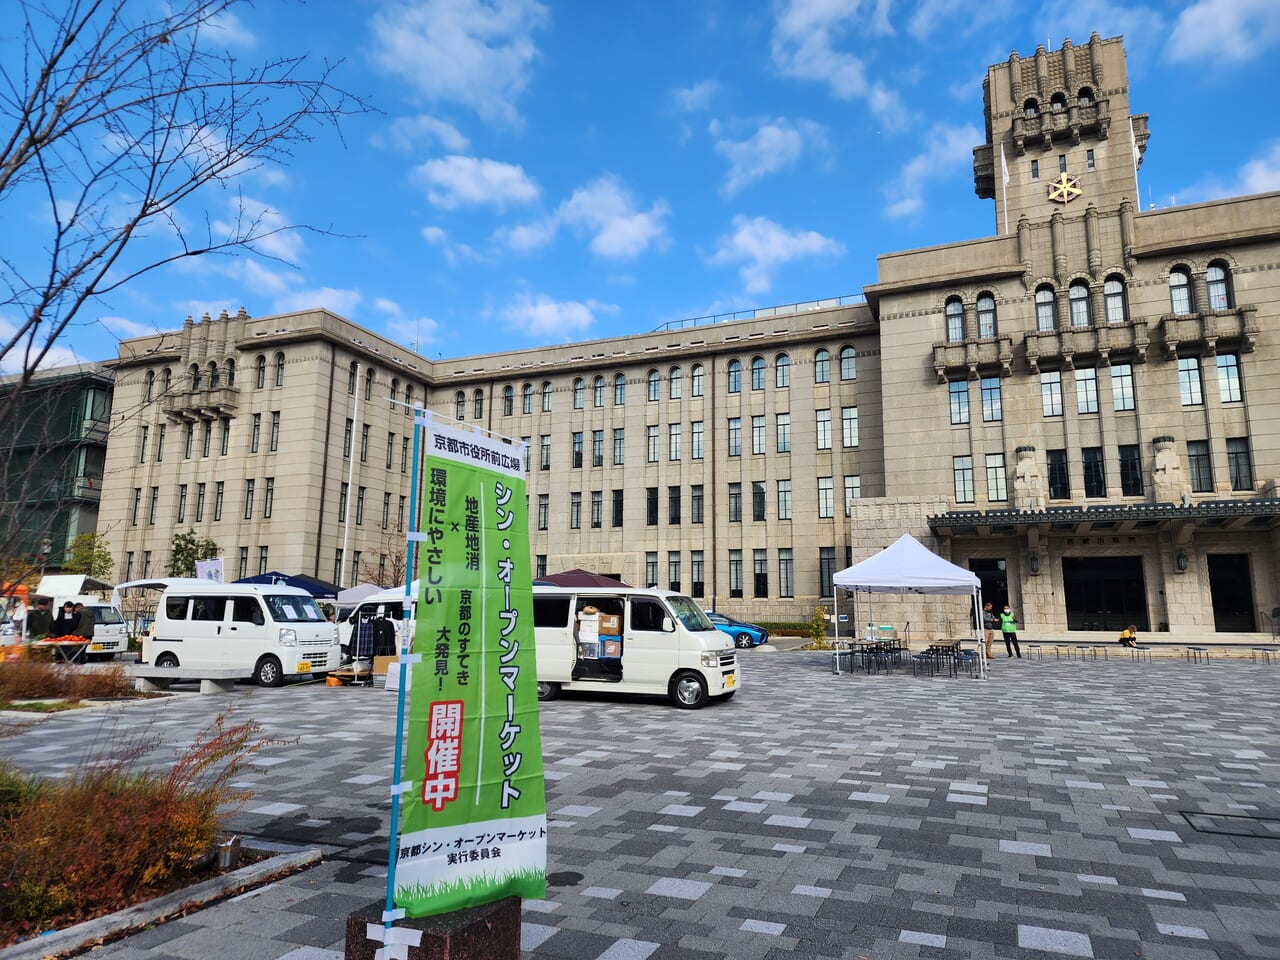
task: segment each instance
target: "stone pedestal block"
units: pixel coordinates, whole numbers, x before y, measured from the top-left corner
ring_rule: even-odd
[[[520,960],[521,901],[520,897],[509,897],[490,904],[426,918],[406,918],[395,922],[395,929],[421,931],[420,943],[408,946],[400,955],[408,960]],[[382,943],[368,936],[370,923],[381,929],[382,901],[348,915],[346,929],[345,960],[372,960]]]

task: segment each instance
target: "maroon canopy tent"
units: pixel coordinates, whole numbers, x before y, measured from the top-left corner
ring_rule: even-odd
[[[537,578],[534,583],[570,587],[598,587],[617,588],[631,586],[620,580],[577,568],[570,570]]]

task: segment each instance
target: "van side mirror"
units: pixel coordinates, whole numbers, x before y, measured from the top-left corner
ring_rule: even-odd
[[[669,617],[664,617],[662,623],[662,628],[663,632],[674,632],[675,628],[673,620]]]

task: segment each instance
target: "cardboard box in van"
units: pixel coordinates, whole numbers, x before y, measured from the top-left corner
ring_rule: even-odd
[[[603,637],[608,636],[619,636],[621,633],[621,617],[616,614],[608,614],[600,613],[598,617],[599,634]]]

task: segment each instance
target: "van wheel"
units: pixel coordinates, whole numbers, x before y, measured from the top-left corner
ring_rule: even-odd
[[[179,662],[177,657],[171,653],[163,653],[156,658],[154,666],[161,668],[175,669],[179,667]]]
[[[554,700],[558,697],[560,690],[560,686],[558,683],[546,681],[537,681],[537,697],[539,701],[550,701]]]
[[[753,643],[751,635],[745,632],[737,634],[736,641],[736,646],[739,648],[746,649],[752,647]]]
[[[254,676],[255,681],[261,686],[268,687],[280,686],[283,681],[283,671],[280,663],[274,656],[265,656],[258,663],[255,669]]]
[[[708,699],[707,687],[702,677],[695,673],[687,672],[676,675],[670,686],[670,696],[676,706],[685,709],[698,709],[705,705]]]

